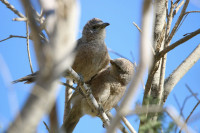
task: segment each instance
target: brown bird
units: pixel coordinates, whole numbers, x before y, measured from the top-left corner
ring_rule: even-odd
[[[76,54],[76,56],[73,64],[72,67],[76,72],[82,76],[85,82],[89,81],[92,77],[93,77],[100,71],[108,65],[110,59],[106,45],[104,40],[106,36],[106,32],[105,29],[109,24],[110,23],[105,23],[101,20],[97,18],[94,18],[87,22],[87,23],[84,27],[82,34],[82,36],[77,42],[77,46],[75,50]],[[13,83],[21,82],[30,83],[34,82],[39,72],[38,72],[31,74],[19,79],[12,82]]]
[[[110,61],[111,65],[96,75],[88,84],[92,91],[93,96],[94,96],[97,101],[103,108],[105,112],[106,112],[110,111],[113,107],[117,105],[117,104],[123,96],[126,89],[126,86],[130,81],[133,76],[134,72],[134,67],[132,63],[126,59],[122,58],[117,58],[119,59],[112,60]],[[62,128],[68,133],[71,133],[80,119],[84,114],[88,114],[93,116],[97,116],[99,112],[94,112],[90,107],[87,102],[85,98],[76,90],[73,94],[71,100],[73,107],[64,121]]]

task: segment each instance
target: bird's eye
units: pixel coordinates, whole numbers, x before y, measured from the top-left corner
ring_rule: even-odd
[[[126,72],[122,70],[121,67],[120,67],[117,65],[115,65],[117,69],[120,73],[124,73]]]
[[[96,25],[91,28],[95,30],[99,27],[97,25]]]

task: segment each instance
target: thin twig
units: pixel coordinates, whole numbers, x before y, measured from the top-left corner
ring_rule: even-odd
[[[142,32],[142,31],[140,27],[134,22],[133,21],[133,25],[140,31],[141,34]],[[155,55],[155,51],[153,47],[154,46],[150,46],[150,47],[152,51],[153,55]]]
[[[48,126],[44,120],[43,122],[44,124],[49,133],[50,133],[50,130]]]
[[[141,32],[142,32],[138,25],[134,22],[133,21],[133,25]]]
[[[65,89],[65,102],[64,109],[63,122],[64,122],[69,113],[71,109],[71,105],[70,101],[72,94],[72,88],[70,87],[69,86],[73,86],[73,80],[69,79],[67,79],[66,82],[66,84],[70,85],[68,86],[66,86]]]
[[[173,4],[178,4],[180,0],[175,0],[177,1]]]
[[[69,83],[60,82],[60,84],[61,84],[74,90],[76,90],[76,88],[68,84]]]
[[[186,124],[184,122],[182,116],[181,118],[179,114],[174,107],[166,107],[165,110],[169,116],[173,119],[175,123],[187,133],[196,133],[191,129],[193,128],[191,128]]]
[[[196,95],[190,88],[189,85],[185,84],[185,85],[189,91],[195,98],[197,101],[200,101],[200,100]]]
[[[108,51],[118,56],[129,60],[128,58],[115,51],[110,48],[108,48]]]
[[[121,118],[124,123],[128,128],[131,132],[132,133],[136,133],[135,129],[133,127],[130,122],[125,118],[127,117],[122,116]],[[114,107],[116,111],[118,110],[119,106],[117,105]]]
[[[185,16],[186,15],[190,13],[200,13],[200,11],[187,11],[189,12],[185,12]]]
[[[181,110],[181,106],[175,94],[173,96],[177,105],[179,106],[177,107]],[[183,112],[179,113],[181,114]]]
[[[186,125],[189,119],[193,113],[200,103],[200,102],[199,100],[192,110],[185,121],[185,125]],[[181,130],[183,129],[180,129],[179,133],[181,133]]]
[[[172,44],[161,51],[157,54],[157,58],[161,58],[163,56],[168,52],[175,48],[181,44],[185,42],[199,34],[200,34],[200,29],[199,29],[195,31],[190,33],[190,34],[184,37]]]
[[[0,1],[8,7],[6,8],[9,8],[11,10],[17,15],[22,18],[27,18],[25,16],[16,9],[15,8],[14,6],[10,4],[7,0],[2,0]]]
[[[64,76],[67,77],[71,77],[69,78],[74,79],[75,82],[78,83],[79,86],[82,92],[91,108],[96,111],[99,112],[99,115],[98,115],[103,122],[106,127],[108,127],[110,125],[110,121],[108,117],[104,111],[103,112],[101,108],[92,94],[92,93],[89,87],[83,82],[81,77],[71,68],[69,68],[65,71]]]
[[[129,111],[128,110],[126,114],[128,115],[132,115],[135,114],[140,115],[148,113],[158,113],[164,111],[163,107],[159,105],[155,104],[151,105],[146,105],[140,106],[136,106],[134,110]]]
[[[184,3],[184,0],[176,7],[176,8],[173,12],[173,18],[175,16],[181,7]]]
[[[139,85],[146,70],[146,69],[150,67],[152,62],[152,54],[150,51],[150,47],[152,44],[152,42],[150,40],[150,28],[151,26],[149,22],[151,18],[151,0],[145,0],[143,4],[142,13],[143,13],[142,22],[142,28],[143,32],[141,33],[140,44],[140,60],[137,71],[133,78],[129,88],[128,89],[120,105],[119,109],[114,118],[112,121],[111,125],[108,128],[107,133],[111,133],[115,132],[115,129],[118,124],[118,123],[120,120],[121,116],[123,116],[126,111],[131,107],[131,103],[135,101],[136,95],[138,90],[137,88]]]
[[[30,67],[32,74],[34,72],[32,67],[32,63],[31,58],[29,46],[29,30],[28,21],[26,21],[26,33],[27,39],[26,37],[27,46],[27,50],[28,56]]]
[[[21,133],[34,132],[37,127],[38,123],[41,119],[53,106],[56,97],[56,93],[58,92],[58,83],[59,78],[66,68],[72,65],[73,57],[71,53],[73,52],[75,45],[75,38],[78,20],[78,6],[75,0],[65,1],[59,2],[64,6],[54,9],[57,11],[56,14],[51,16],[51,20],[54,22],[51,21],[51,25],[49,25],[53,30],[51,31],[50,42],[44,46],[43,42],[39,36],[40,31],[39,27],[31,10],[30,11],[31,5],[31,0],[22,0],[22,2],[26,12],[28,15],[29,23],[33,37],[35,49],[35,51],[37,58],[39,67],[41,71],[39,75],[35,85],[31,91],[37,91],[37,89],[43,88],[44,92],[37,97],[30,95],[26,101],[22,109],[21,114],[22,121],[19,124],[19,116],[17,116],[6,132],[11,133]],[[49,0],[48,3],[52,3]],[[63,15],[57,15],[59,14],[65,14]]]
[[[4,39],[0,40],[0,42],[2,42],[12,38],[28,38],[25,36],[14,35],[10,35],[10,36]]]
[[[128,133],[128,132],[125,127],[124,127],[122,123],[121,122],[118,126],[118,127],[121,131],[123,133]],[[111,121],[113,119],[113,115],[109,112],[108,111],[107,115]]]
[[[177,29],[179,26],[183,18],[187,7],[189,3],[189,0],[186,0],[185,4],[184,5],[180,15],[176,23],[175,24],[175,25],[172,30],[171,33],[167,39],[166,43],[167,41],[167,43],[171,41],[171,40],[175,34],[177,30]]]
[[[183,114],[183,110],[187,101],[193,96],[191,95],[189,96],[188,96],[184,99],[182,107],[180,109],[180,113],[183,117],[184,118]]]
[[[199,100],[192,110],[188,116],[185,122],[187,123],[192,114],[197,107],[200,103],[200,102]]]
[[[51,133],[58,133],[59,129],[58,119],[57,106],[56,100],[54,104],[54,105],[50,112],[49,116],[50,124],[50,129]]]
[[[11,20],[16,21],[27,21],[27,18],[14,18]]]
[[[177,98],[175,94],[173,95],[175,100],[175,101],[178,106],[179,110],[182,110],[181,109],[180,103],[179,103]],[[178,126],[176,125],[175,129],[175,133],[177,132]],[[183,114],[183,113],[184,112],[180,111],[180,116],[183,116],[184,118]]]

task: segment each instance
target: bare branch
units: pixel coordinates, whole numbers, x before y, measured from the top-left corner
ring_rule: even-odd
[[[0,40],[0,42],[2,42],[12,38],[28,38],[25,36],[14,35],[10,35],[10,36],[2,40]]]
[[[134,22],[133,21],[133,25],[141,32],[142,32],[138,25]]]
[[[48,126],[44,120],[43,122],[44,124],[49,133],[50,133],[50,130]]]
[[[171,107],[166,107],[165,110],[169,116],[173,119],[175,123],[187,133],[195,133],[195,131],[194,131],[188,126],[187,125],[186,123],[185,125],[183,118],[181,117],[180,116],[178,112],[177,112],[175,108]]]
[[[27,18],[25,16],[16,9],[15,8],[14,6],[10,4],[7,0],[2,0],[0,1],[8,7],[6,8],[8,8],[12,11],[17,15],[22,18]]]
[[[129,60],[128,58],[115,51],[110,48],[108,48],[108,51],[112,53],[113,53],[118,56]]]
[[[110,123],[109,119],[106,114],[107,113],[103,112],[101,108],[92,94],[91,89],[83,82],[81,77],[71,68],[70,68],[66,70],[64,74],[65,77],[70,77],[70,78],[75,80],[76,83],[78,83],[78,85],[81,89],[81,90],[83,93],[87,101],[90,106],[94,111],[99,112],[99,116],[97,117],[101,117],[100,118],[103,122],[106,127],[109,127],[107,126],[111,124]]]
[[[50,112],[49,116],[50,124],[50,133],[58,133],[59,129],[58,119],[57,106],[56,102],[55,102],[53,107]]]
[[[77,89],[67,83],[60,82],[60,84],[61,84],[74,90],[75,90]]]
[[[70,101],[72,94],[72,88],[67,86],[66,85],[65,92],[65,101],[64,110],[63,123],[69,113],[71,109],[70,102]],[[68,80],[67,78],[66,84],[70,84],[68,85],[73,86],[73,80]]]
[[[176,124],[186,132],[189,133],[196,133],[186,124],[185,124],[183,119],[179,114],[174,107],[169,107],[163,108],[162,106],[156,105],[150,105],[148,106],[136,106],[134,110],[132,111],[127,112],[128,115],[137,114],[139,115],[149,113],[156,113],[163,112],[163,111],[167,113],[174,121]]]
[[[151,67],[152,55],[150,51],[150,46],[152,45],[150,39],[150,31],[151,24],[150,26],[149,21],[151,18],[151,0],[144,0],[143,7],[142,28],[143,32],[141,33],[140,52],[140,62],[137,68],[138,68],[134,77],[131,83],[129,88],[128,88],[127,92],[124,97],[123,101],[121,102],[120,107],[116,115],[112,121],[111,125],[109,126],[107,131],[108,133],[112,133],[115,132],[115,129],[118,124],[118,123],[120,120],[121,116],[123,116],[130,106],[131,103],[134,102],[134,98],[136,97],[137,89],[138,86],[141,81],[146,68],[149,68],[150,65]]]
[[[181,1],[179,0],[175,0],[177,1],[173,4],[177,4]]]
[[[185,42],[199,34],[200,34],[200,29],[197,30],[193,32],[189,33],[190,34],[184,37],[172,44],[161,51],[156,55],[158,57],[156,58],[161,58],[163,56],[168,52],[175,48],[181,44]]]
[[[14,18],[11,20],[16,21],[27,21],[27,18]]]
[[[199,99],[193,91],[192,93],[192,91],[188,85],[186,84],[187,89],[189,90],[192,95],[190,96],[194,96],[198,102],[197,103],[192,110],[185,121],[185,123],[186,125],[188,121],[191,116],[197,107],[200,103],[200,100]],[[181,133],[181,130],[183,129],[180,129],[179,133]]]
[[[58,90],[57,85],[58,87],[58,80],[63,72],[73,63],[73,57],[74,59],[73,51],[75,47],[76,36],[78,16],[78,6],[75,0],[61,1],[57,2],[59,8],[51,9],[56,10],[55,14],[50,15],[47,17],[49,24],[53,30],[51,30],[50,35],[50,40],[48,45],[43,46],[42,43],[40,36],[39,38],[40,29],[36,23],[36,21],[31,9],[31,4],[29,0],[22,0],[23,5],[28,15],[29,22],[31,29],[34,41],[35,51],[37,56],[38,62],[41,72],[38,76],[36,83],[32,90],[33,92],[38,90],[42,90],[37,97],[31,94],[28,99],[21,111],[21,122],[18,115],[17,117],[8,129],[7,133],[21,133],[34,132],[36,128],[38,123],[44,114],[48,112],[52,107],[55,100],[56,93]],[[52,3],[48,1],[44,1],[47,2]],[[50,16],[51,22],[49,19]]]
[[[199,100],[192,110],[188,116],[185,122],[186,123],[187,123],[189,119],[197,107],[200,103],[200,102]]]
[[[173,89],[174,87],[179,81],[190,69],[200,58],[200,43],[191,54],[176,68],[165,81],[164,87],[165,91],[164,89],[163,99],[162,103],[164,104],[169,94]]]
[[[34,72],[32,67],[32,63],[30,54],[29,43],[29,30],[28,21],[26,21],[26,34],[27,38],[26,36],[27,44],[27,48],[28,56],[30,67],[32,74]]]
[[[135,129],[134,129],[130,123],[125,117],[121,117],[121,118],[124,123],[128,128],[131,132],[132,133],[137,133]]]
[[[149,113],[156,113],[164,111],[163,107],[159,105],[145,105],[141,106],[136,106],[134,110],[130,111],[127,112],[127,115],[139,114],[138,115]]]
[[[128,132],[124,126],[120,123],[118,126],[118,127],[121,131],[123,133],[128,133]],[[113,115],[109,112],[108,111],[107,115],[111,121],[113,119]],[[136,132],[135,131],[135,133],[136,133]]]
[[[124,123],[128,128],[131,132],[132,133],[137,133],[129,121],[123,116],[121,118]],[[117,105],[115,106],[116,112],[118,110],[119,106]]]
[[[186,86],[190,93],[194,96],[197,101],[200,101],[200,100],[196,95],[190,88],[186,83],[185,87]]]
[[[200,13],[200,11],[187,11],[189,12],[185,12],[185,15],[192,13]]]
[[[186,0],[185,4],[184,5],[180,15],[176,23],[175,24],[175,25],[172,30],[171,33],[167,39],[167,42],[166,43],[170,42],[173,37],[174,36],[176,31],[177,31],[177,29],[179,26],[184,16],[185,12],[190,0]]]
[[[173,96],[177,105],[178,105],[178,107],[181,111],[181,106],[175,94]],[[180,111],[181,116],[182,114],[182,112]]]
[[[140,32],[141,34],[142,31],[140,27],[139,29],[139,27],[134,21],[133,24]],[[151,47],[150,45],[153,55],[155,55],[155,51],[152,45]]]
[[[173,12],[173,18],[175,16],[181,7],[184,3],[184,0],[176,7],[176,8]],[[175,4],[176,4],[176,3],[175,2]]]

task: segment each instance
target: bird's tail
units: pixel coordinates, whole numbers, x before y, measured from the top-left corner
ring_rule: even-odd
[[[65,120],[64,121],[63,125],[62,126],[62,130],[63,130],[67,133],[72,133],[75,127],[79,121],[83,114],[82,115],[81,106],[79,102],[78,104],[74,105],[70,112],[67,116]]]
[[[27,84],[31,83],[35,81],[38,74],[38,72],[33,73],[31,74],[16,80],[12,81],[13,84],[20,82],[25,82],[25,84]]]

